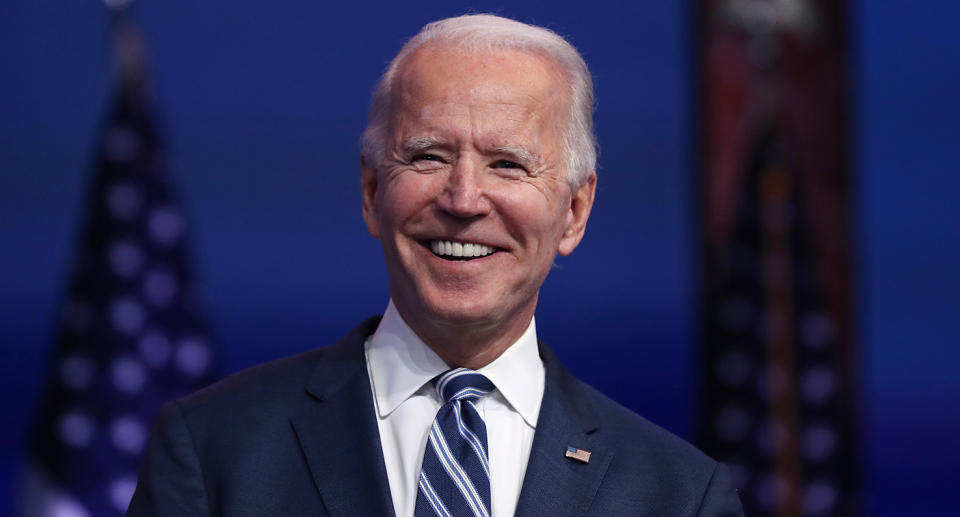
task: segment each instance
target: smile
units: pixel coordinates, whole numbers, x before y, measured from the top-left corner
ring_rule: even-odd
[[[497,251],[495,247],[472,243],[464,243],[452,241],[436,240],[430,240],[427,245],[436,256],[449,260],[470,260],[487,256]]]

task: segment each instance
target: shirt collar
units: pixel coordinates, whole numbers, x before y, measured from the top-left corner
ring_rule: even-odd
[[[413,332],[400,315],[391,300],[377,329],[366,343],[366,353],[378,414],[381,418],[386,417],[405,401],[416,393],[435,376],[449,369],[448,365]],[[492,382],[503,397],[521,416],[528,425],[535,428],[544,389],[544,368],[538,352],[535,322],[532,318],[530,323],[520,338],[495,360],[479,370]]]

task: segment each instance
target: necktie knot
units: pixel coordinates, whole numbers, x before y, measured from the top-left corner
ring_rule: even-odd
[[[455,368],[443,373],[432,380],[434,387],[445,404],[458,400],[466,400],[473,401],[486,395],[494,389],[494,384],[482,374],[465,368]]]

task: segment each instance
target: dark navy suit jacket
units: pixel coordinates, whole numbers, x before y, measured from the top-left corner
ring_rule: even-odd
[[[252,368],[164,407],[155,426],[128,516],[385,516],[394,515],[363,350],[364,339],[374,331],[379,319],[368,320],[334,345]],[[621,406],[574,378],[544,345],[539,350],[546,369],[545,392],[516,515],[583,516],[714,516],[743,515],[726,469],[686,443]],[[568,445],[592,452],[588,464],[564,456]]]

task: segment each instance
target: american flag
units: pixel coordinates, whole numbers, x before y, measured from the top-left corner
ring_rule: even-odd
[[[45,397],[33,437],[31,471],[28,475],[24,514],[42,516],[107,516],[124,514],[135,487],[137,471],[155,415],[163,402],[207,385],[212,379],[213,356],[192,290],[187,257],[187,221],[172,189],[150,100],[138,31],[122,14],[114,23],[120,59],[115,95],[97,141],[96,166],[80,247],[62,310]]]
[[[851,329],[849,187],[845,156],[844,17],[843,2],[808,0],[792,2],[701,0],[703,37],[704,219],[703,405],[700,432],[703,449],[729,465],[748,516],[858,516],[855,372]]]
[[[573,459],[580,461],[584,463],[589,463],[592,452],[573,447],[567,447],[565,454],[565,457]]]

